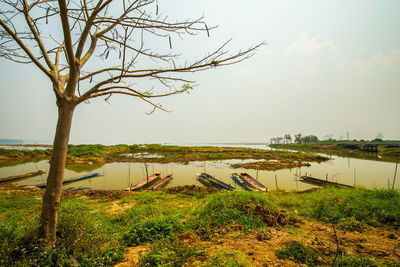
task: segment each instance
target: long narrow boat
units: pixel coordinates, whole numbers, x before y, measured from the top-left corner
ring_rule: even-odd
[[[215,187],[219,189],[223,189],[231,191],[235,190],[234,189],[234,187],[221,181],[210,175],[206,173],[201,173],[200,175],[201,177],[209,182]]]
[[[160,189],[168,183],[172,178],[173,174],[170,174],[166,176],[157,182],[152,186],[148,189],[151,190],[156,190]]]
[[[231,175],[234,180],[235,181],[246,190],[250,191],[254,191],[254,189],[250,188],[247,184],[243,177],[240,174],[236,173],[232,173]]]
[[[213,185],[209,180],[209,179],[204,177],[200,174],[197,174],[197,180],[201,183],[207,187],[213,187]]]
[[[39,170],[35,172],[32,172],[20,175],[12,176],[1,178],[0,179],[0,183],[11,182],[11,181],[15,181],[32,177],[46,173],[46,171],[44,168],[43,170]]]
[[[332,186],[341,187],[354,188],[354,186],[343,184],[339,183],[316,178],[310,176],[306,176],[294,175],[301,179],[300,181],[314,185],[321,186]]]
[[[139,181],[135,184],[134,184],[124,190],[128,191],[137,191],[145,188],[151,185],[157,181],[159,178],[160,180],[160,173],[156,173],[152,175],[144,178]]]
[[[240,173],[240,174],[247,183],[252,187],[261,191],[267,191],[267,188],[262,184],[258,181],[252,177],[247,173],[243,172]]]
[[[102,173],[100,172],[94,172],[96,173],[91,173],[80,177],[69,179],[63,181],[63,184],[67,184],[75,182],[82,180],[88,179],[99,175]],[[35,187],[42,188],[46,188],[46,185],[38,185]]]

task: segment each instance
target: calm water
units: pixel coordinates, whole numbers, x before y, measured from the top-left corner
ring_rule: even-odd
[[[170,173],[174,173],[172,181],[166,187],[190,184],[202,185],[196,179],[196,174],[205,171],[210,174],[227,183],[234,185],[234,182],[229,175],[233,172],[246,171],[255,178],[258,177],[259,181],[272,190],[276,189],[276,181],[279,188],[290,191],[295,190],[304,190],[314,187],[296,180],[294,174],[298,173],[311,175],[317,178],[325,179],[327,173],[329,180],[351,185],[355,183],[369,188],[388,188],[388,178],[391,186],[392,184],[396,164],[392,163],[348,158],[344,158],[332,156],[330,160],[320,164],[312,162],[310,167],[304,167],[296,169],[272,171],[263,171],[235,169],[230,167],[229,163],[245,162],[240,160],[232,160],[200,162],[192,162],[188,164],[147,164],[148,173],[160,172],[163,176]],[[116,189],[114,190],[124,189],[142,178],[146,177],[146,171],[143,163],[109,163],[102,166],[89,165],[76,169],[65,169],[65,179],[77,177],[93,172],[102,172],[104,175],[66,185],[63,187],[65,188]],[[49,165],[47,160],[36,163],[27,163],[9,167],[4,167],[0,168],[0,177],[4,177],[21,174],[34,171],[38,169],[49,169]],[[47,175],[43,175],[15,182],[16,184],[27,185],[34,185],[43,184]],[[394,187],[400,189],[399,176]],[[251,145],[252,148],[269,148],[259,145]],[[241,190],[239,186],[237,190]]]

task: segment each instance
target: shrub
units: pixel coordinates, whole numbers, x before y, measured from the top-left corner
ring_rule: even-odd
[[[357,256],[342,255],[337,258],[337,259],[334,266],[351,266],[358,267],[356,266],[372,267],[379,266],[374,259],[374,258],[366,256],[357,257]]]
[[[290,259],[297,263],[307,264],[309,266],[313,266],[318,265],[319,261],[318,258],[318,254],[313,250],[304,246],[304,245],[298,242],[294,241],[292,241],[285,247],[276,251],[276,256],[280,259]]]
[[[149,219],[143,222],[135,224],[128,233],[123,236],[123,239],[127,245],[137,245],[142,244],[169,237],[174,233],[182,229],[182,225],[179,221],[177,217],[162,217],[160,218],[155,218]]]
[[[196,249],[193,247],[178,241],[172,242],[160,242],[155,245],[149,253],[145,255],[140,257],[139,264],[141,266],[183,266],[187,263],[192,263],[195,259],[197,260],[205,256],[205,253],[204,249]]]
[[[243,225],[245,229],[258,228],[263,226],[262,218],[258,217],[255,214],[244,211],[242,207],[246,205],[250,205],[254,204],[262,206],[267,206],[272,207],[271,204],[267,203],[265,199],[261,194],[254,192],[226,192],[222,193],[213,194],[205,205],[198,208],[191,217],[188,223],[192,229],[201,229],[207,237],[210,233],[210,229],[213,228],[224,227],[228,225],[237,224]]]

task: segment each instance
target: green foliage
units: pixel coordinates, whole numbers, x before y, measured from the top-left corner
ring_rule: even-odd
[[[356,256],[342,255],[337,258],[337,259],[334,266],[343,266],[356,267],[360,266],[369,267],[377,267],[381,265],[377,263],[373,257],[364,256],[358,257]]]
[[[358,232],[362,232],[364,231],[366,227],[365,224],[359,221],[353,217],[349,217],[351,218],[340,218],[337,225],[340,229],[351,232],[357,231]]]
[[[178,217],[161,217],[159,218],[155,218],[149,219],[143,222],[140,222],[134,225],[128,233],[123,236],[123,239],[127,245],[137,245],[146,243],[165,238],[171,237],[173,233],[177,232],[183,228],[183,227]]]
[[[276,256],[280,259],[290,259],[297,263],[300,263],[307,264],[307,266],[315,266],[319,264],[318,255],[315,251],[311,249],[306,247],[302,244],[298,242],[294,241],[292,241],[285,247],[276,251]]]
[[[178,241],[171,242],[167,241],[165,242],[159,242],[153,246],[151,252],[144,256],[140,257],[139,264],[141,266],[183,266],[187,263],[192,263],[195,259],[197,260],[205,255],[204,249],[196,249],[196,248]]]
[[[52,150],[46,149],[40,149],[28,150],[12,149],[8,149],[0,148],[0,155],[1,155],[12,158],[32,157],[45,156],[46,156],[50,155],[51,151]]]
[[[400,192],[392,190],[382,189],[376,189],[372,190],[360,188],[354,189],[329,187],[317,191],[299,194],[277,195],[268,194],[266,197],[280,207],[292,210],[297,210],[300,215],[326,222],[337,224],[343,229],[353,231],[362,231],[366,225],[375,226],[384,225],[394,227],[400,226]]]
[[[103,145],[75,145],[77,146],[70,145],[68,149],[68,155],[78,157],[84,157],[93,156],[104,157],[105,155],[105,151],[107,147]]]
[[[257,192],[220,192],[212,195],[206,204],[198,208],[191,217],[188,223],[189,227],[202,230],[207,235],[209,235],[212,228],[216,228],[234,224],[244,225],[245,229],[256,228],[263,226],[262,220],[254,215],[245,212],[240,209],[243,205],[258,204],[264,206],[268,204],[262,194]]]
[[[244,266],[253,266],[244,258],[246,257],[239,252],[235,251],[231,251],[225,250],[227,251],[217,251],[213,252],[212,257],[202,264],[199,266],[208,266],[212,267],[216,266],[220,267],[225,266],[235,267]],[[239,257],[240,261],[238,259]]]

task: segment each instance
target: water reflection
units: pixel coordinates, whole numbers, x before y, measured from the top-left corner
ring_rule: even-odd
[[[392,187],[395,168],[395,163],[331,156],[331,160],[323,163],[311,163],[310,167],[272,171],[259,171],[250,169],[244,170],[254,178],[258,177],[260,182],[272,190],[278,188],[290,191],[295,190],[305,190],[315,187],[295,180],[295,174],[307,174],[315,178],[326,179],[340,183],[351,185],[355,183],[369,188],[387,188],[389,183]],[[65,179],[69,179],[93,172],[103,172],[103,175],[63,186],[65,188],[76,188],[109,189],[119,190],[124,189],[146,176],[145,163],[121,163],[115,162],[103,164],[68,165],[65,171]],[[170,173],[174,173],[172,181],[166,186],[169,187],[191,184],[201,185],[196,179],[196,173],[206,172],[225,182],[234,186],[235,184],[231,177],[231,172],[239,172],[243,170],[231,168],[229,164],[246,162],[250,160],[221,160],[223,161],[193,162],[186,164],[147,164],[149,174],[159,172],[163,177]],[[47,159],[37,162],[31,162],[0,168],[0,177],[4,177],[36,171],[40,169],[50,169]],[[43,175],[15,182],[16,184],[33,185],[43,184],[47,176]],[[394,188],[399,190],[400,184],[396,180]],[[241,186],[236,186],[237,190],[242,190]]]

